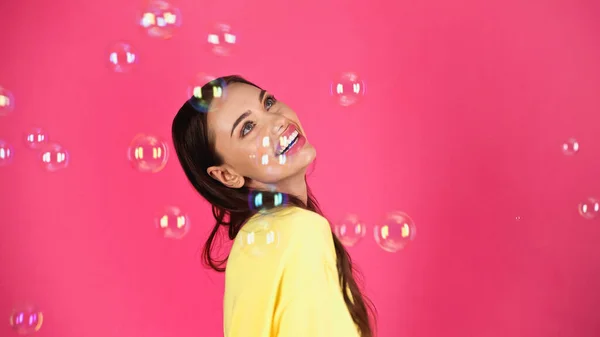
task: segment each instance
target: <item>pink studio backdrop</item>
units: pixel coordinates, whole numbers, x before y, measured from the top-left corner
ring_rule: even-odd
[[[591,197],[600,197],[600,42],[600,6],[594,1],[304,1],[176,1],[182,20],[170,39],[149,36],[139,24],[143,1],[5,1],[1,2],[0,86],[14,95],[14,110],[0,119],[0,139],[13,146],[13,161],[0,167],[0,259],[0,337],[17,335],[8,324],[12,310],[24,303],[35,304],[45,316],[37,336],[77,337],[134,336],[222,336],[223,276],[201,268],[198,251],[213,223],[208,206],[189,185],[174,155],[170,138],[171,119],[186,98],[190,79],[200,71],[214,75],[240,74],[270,90],[297,111],[319,155],[309,181],[331,221],[355,212],[368,225],[367,236],[349,251],[366,276],[367,292],[379,309],[378,337],[462,336],[495,337],[599,336],[600,216],[581,217],[577,205]],[[384,252],[373,240],[373,228],[389,210],[405,211],[414,220],[418,234],[408,247],[395,253]],[[153,174],[136,171],[128,161],[127,147],[139,132],[165,139],[170,151],[165,169]],[[53,173],[43,169],[37,152],[26,148],[25,133],[37,126],[70,154],[68,166]],[[177,206],[189,216],[191,230],[182,240],[164,239],[154,225],[155,214],[167,205]],[[354,71],[365,82],[366,92],[357,104],[341,107],[329,91],[337,72]],[[238,38],[229,56],[214,55],[206,39],[214,23],[228,23]],[[110,46],[122,40],[135,49],[136,64],[122,74],[108,66]],[[575,155],[566,155],[561,146],[573,137],[580,147]]]

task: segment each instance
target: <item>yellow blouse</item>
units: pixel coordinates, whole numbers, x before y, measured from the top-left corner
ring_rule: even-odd
[[[323,217],[316,213],[296,207],[290,207],[264,215],[255,215],[244,226],[235,239],[227,264],[224,303],[224,333],[226,337],[359,337],[358,331],[345,304],[339,283],[336,265],[336,257],[331,230],[328,221]]]

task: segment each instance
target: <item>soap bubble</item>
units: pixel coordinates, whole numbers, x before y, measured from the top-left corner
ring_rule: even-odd
[[[25,133],[25,142],[28,148],[35,150],[45,147],[48,143],[49,138],[47,133],[43,130],[39,128],[34,128]]]
[[[580,203],[579,202],[578,208],[579,214],[586,219],[593,219],[597,217],[600,212],[600,202],[597,198],[590,197]]]
[[[366,90],[365,84],[361,77],[355,73],[351,72],[345,72],[333,79],[330,89],[330,93],[340,105],[346,107],[356,104],[362,100]]]
[[[287,204],[288,199],[286,194],[274,191],[269,191],[251,190],[248,196],[248,200],[250,209],[254,210],[263,211],[267,211],[273,208],[279,207]]]
[[[3,166],[8,165],[13,162],[12,161],[14,156],[14,151],[12,146],[6,142],[2,140],[0,140],[0,166]]]
[[[144,173],[155,173],[161,171],[166,165],[168,158],[168,147],[166,143],[155,136],[143,134],[137,134],[131,142],[128,148],[128,158],[133,167],[137,170]]]
[[[40,330],[43,322],[43,315],[41,311],[36,307],[27,305],[28,306],[21,306],[14,309],[11,314],[9,321],[10,325],[15,332],[22,335],[35,333]]]
[[[174,239],[181,239],[190,231],[190,222],[188,216],[177,207],[171,206],[167,206],[159,212],[155,219],[156,225],[162,237]]]
[[[138,58],[136,53],[131,46],[127,43],[122,42],[118,42],[113,45],[109,48],[109,55],[108,59],[110,68],[115,72],[122,73],[129,72],[137,62]]]
[[[222,56],[227,56],[231,55],[237,39],[236,34],[232,31],[231,26],[227,24],[221,23],[214,25],[208,35],[208,44],[212,52],[217,55]]]
[[[70,157],[69,152],[60,145],[55,143],[46,145],[41,149],[40,156],[41,162],[43,166],[46,170],[50,172],[54,172],[65,168],[69,165],[69,161]]]
[[[291,167],[295,156],[284,154],[277,154],[282,142],[285,142],[285,140],[274,141],[270,136],[259,136],[256,140],[257,143],[256,148],[256,152],[251,154],[250,157],[256,167],[270,176],[275,177],[279,177],[287,167]]]
[[[334,224],[334,232],[342,244],[348,247],[351,247],[358,243],[366,234],[366,225],[359,219],[357,215],[353,214],[348,214],[339,221]]]
[[[383,221],[374,228],[375,240],[378,245],[384,250],[388,252],[396,252],[406,247],[414,238],[416,233],[415,230],[415,225],[412,219],[405,213],[396,211],[388,214]]]
[[[202,73],[198,73],[192,80],[188,88],[188,97],[192,97],[188,101],[198,112],[207,113],[211,103],[216,103],[216,100],[223,100],[226,95],[226,84],[222,79]],[[206,85],[203,92],[201,88]]]
[[[235,239],[239,241],[240,248],[244,253],[254,257],[260,257],[268,255],[278,249],[279,243],[279,232],[271,226],[270,216],[264,216],[259,215],[259,218],[255,219],[250,226],[243,226]]]
[[[6,89],[0,86],[0,116],[5,116],[11,113],[14,109],[15,102],[14,97],[12,93]]]
[[[576,154],[579,150],[580,146],[577,140],[573,138],[571,138],[564,142],[562,146],[562,150],[565,155],[572,155]]]
[[[171,38],[174,32],[181,24],[181,14],[179,9],[166,1],[154,0],[150,0],[141,16],[140,23],[141,27],[145,29],[149,36],[165,39]]]

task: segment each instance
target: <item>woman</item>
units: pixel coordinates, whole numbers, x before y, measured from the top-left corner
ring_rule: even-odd
[[[203,258],[210,267],[220,272],[227,271],[224,301],[224,329],[226,337],[300,336],[305,337],[374,337],[370,321],[371,305],[355,281],[351,260],[344,247],[331,231],[306,183],[305,173],[317,154],[314,147],[310,144],[294,111],[265,90],[238,76],[227,76],[209,82],[180,108],[173,121],[172,134],[175,149],[186,176],[198,192],[211,204],[216,223],[204,247]],[[215,239],[221,228],[227,229],[229,239],[234,240],[240,231],[249,233],[260,229],[266,219],[247,200],[254,191],[260,191],[263,204],[280,200],[269,214],[278,214],[267,218],[269,229],[277,232],[279,240],[277,248],[259,257],[243,253],[241,240],[235,241],[227,259],[219,261],[211,254]],[[286,202],[282,206],[280,195],[285,195]]]

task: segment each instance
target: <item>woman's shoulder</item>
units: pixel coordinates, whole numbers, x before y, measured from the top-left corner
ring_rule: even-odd
[[[301,237],[307,235],[313,235],[318,232],[323,233],[330,233],[331,229],[329,223],[325,217],[315,212],[295,206],[288,206],[259,213],[252,218],[245,226],[249,229],[256,227],[261,228],[269,228],[284,236]]]
[[[252,246],[259,250],[267,249],[274,260],[281,261],[288,261],[302,255],[302,259],[311,259],[306,254],[307,249],[311,252],[311,256],[316,256],[320,259],[325,258],[335,262],[335,251],[333,245],[331,228],[326,218],[315,212],[297,207],[287,206],[254,215],[242,228],[240,234],[239,247],[246,246]]]

